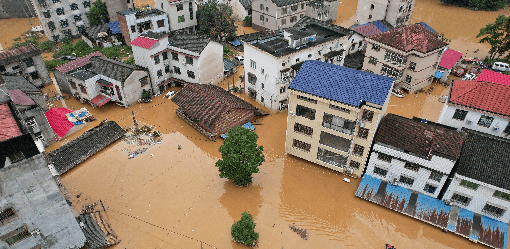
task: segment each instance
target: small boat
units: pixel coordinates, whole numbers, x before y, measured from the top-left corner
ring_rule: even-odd
[[[386,249],[395,249],[397,248],[389,244],[386,244]]]
[[[392,94],[400,98],[403,98],[405,95],[403,91],[404,90],[398,89],[400,90],[394,89],[392,90]]]

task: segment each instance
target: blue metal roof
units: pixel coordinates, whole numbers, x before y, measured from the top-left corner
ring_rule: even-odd
[[[306,60],[290,85],[289,88],[324,98],[359,107],[362,101],[364,101],[380,105],[384,105],[384,103],[395,79],[388,77],[335,65],[314,60]]]
[[[238,39],[240,38],[238,38],[235,40],[230,42],[232,45],[237,46],[241,45],[242,43],[243,42]]]
[[[435,33],[439,33],[433,29],[427,24],[424,22],[419,22],[421,23],[417,23],[423,25],[425,28]]]
[[[376,26],[381,32],[385,32],[391,30],[388,27],[381,22],[380,21],[376,21],[371,23]]]
[[[107,23],[107,24],[112,32],[113,34],[117,34],[121,33],[121,32],[120,28],[119,23],[118,21],[114,21],[114,22]]]
[[[444,72],[440,71],[436,71],[435,75],[434,76],[434,77],[439,79],[440,78],[443,76]]]

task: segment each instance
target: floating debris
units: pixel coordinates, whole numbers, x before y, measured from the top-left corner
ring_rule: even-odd
[[[307,230],[300,228],[296,227],[293,222],[293,224],[288,226],[290,227],[289,228],[295,232],[299,235],[300,235],[301,238],[306,240],[308,239],[308,235]]]

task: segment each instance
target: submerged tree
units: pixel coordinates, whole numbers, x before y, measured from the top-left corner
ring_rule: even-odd
[[[206,2],[203,6],[199,7],[197,11],[197,33],[209,35],[212,38],[221,40],[225,39],[229,40],[235,38],[235,34],[237,27],[232,16],[233,12],[231,7],[227,5],[223,4],[218,4],[217,0],[211,0]]]
[[[93,2],[93,6],[91,7],[89,12],[86,14],[89,21],[89,25],[92,26],[97,26],[106,23],[110,22],[106,4],[100,0],[97,0]]]
[[[256,223],[254,223],[252,215],[244,211],[240,220],[232,225],[231,232],[234,241],[245,245],[254,246],[256,245],[256,242],[260,235],[254,231]]]
[[[489,50],[490,55],[489,59],[493,59],[497,55],[502,55],[507,52],[510,48],[510,17],[499,15],[496,19],[495,23],[489,23],[486,27],[482,28],[476,38],[483,37],[480,41],[480,43],[488,43],[491,47],[490,52]]]
[[[237,186],[246,186],[252,182],[252,174],[259,172],[258,166],[265,161],[265,157],[262,154],[263,146],[257,146],[258,135],[252,131],[241,126],[236,126],[235,128],[231,128],[228,133],[223,145],[220,146],[219,150],[222,154],[222,158],[216,162],[216,167],[218,167],[220,172],[219,176],[222,178],[232,179]]]

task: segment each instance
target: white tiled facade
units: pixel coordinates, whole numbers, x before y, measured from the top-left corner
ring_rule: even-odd
[[[411,190],[416,191],[422,194],[437,198],[443,186],[455,163],[455,161],[435,155],[432,155],[430,159],[422,158],[383,144],[375,143],[369,159],[366,173],[377,178],[390,182]],[[413,184],[411,185],[399,181],[401,176],[403,176],[414,180]],[[385,161],[379,158],[380,154],[391,156],[391,162]],[[436,188],[432,194],[424,189],[427,184]],[[405,168],[406,162],[414,164],[414,167]],[[379,170],[373,171],[377,168],[387,171],[385,175]],[[431,177],[431,172],[435,172],[434,177]]]

